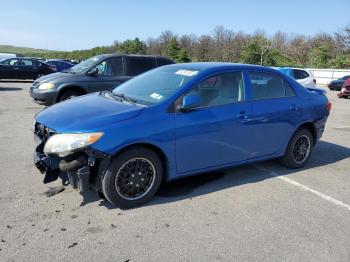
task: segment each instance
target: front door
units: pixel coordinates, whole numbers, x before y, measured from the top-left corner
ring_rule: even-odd
[[[19,61],[19,59],[15,58],[11,59],[9,59],[2,62],[1,61],[0,70],[0,78],[5,79],[18,79]]]
[[[250,131],[248,123],[251,108],[250,104],[245,102],[245,90],[242,72],[233,71],[235,72],[227,72],[215,75],[208,78],[196,85],[189,93],[199,95],[201,102],[201,106],[189,112],[177,112],[175,116],[176,159],[178,172],[181,173],[224,165],[242,161],[251,158],[250,151]],[[182,97],[176,103],[177,108],[181,102]]]
[[[124,76],[123,61],[122,57],[113,57],[105,60],[96,66],[98,73],[94,76],[88,76],[89,80],[89,92],[93,92],[110,90],[116,87],[127,80]]]

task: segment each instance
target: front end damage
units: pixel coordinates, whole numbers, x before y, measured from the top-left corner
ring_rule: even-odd
[[[55,131],[39,123],[35,123],[34,130],[34,138],[37,145],[33,156],[33,160],[35,165],[44,176],[43,184],[50,183],[60,178],[63,185],[70,185],[81,192],[87,191],[88,189],[92,188],[98,191],[101,190],[102,175],[110,160],[110,155],[104,153],[93,149],[89,147],[84,148],[64,157],[60,157],[56,155],[49,155],[44,153],[44,148],[45,144],[51,136],[56,134]]]

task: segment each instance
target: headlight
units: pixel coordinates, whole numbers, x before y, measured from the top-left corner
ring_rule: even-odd
[[[53,83],[43,83],[39,85],[38,90],[49,90],[55,88],[55,84]]]
[[[44,153],[49,154],[55,154],[62,157],[66,156],[78,149],[83,148],[96,142],[103,136],[103,132],[97,132],[95,133],[91,133],[69,134],[57,134],[50,137],[46,143],[44,147]]]

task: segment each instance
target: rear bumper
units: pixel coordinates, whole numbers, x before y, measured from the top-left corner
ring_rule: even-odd
[[[316,141],[320,139],[322,136],[324,132],[325,126],[328,116],[324,118],[315,122],[314,125],[315,123],[316,137]]]
[[[350,91],[341,91],[341,92],[336,95],[340,98],[347,97],[349,97],[350,95]]]

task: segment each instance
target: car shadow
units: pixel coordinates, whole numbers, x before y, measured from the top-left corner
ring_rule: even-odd
[[[9,80],[4,79],[0,80],[0,83],[31,83],[35,80],[30,79],[26,80],[17,79],[13,80]]]
[[[232,187],[250,183],[256,183],[271,178],[275,178],[277,174],[281,176],[292,174],[297,172],[331,164],[341,161],[350,157],[350,148],[335,144],[323,141],[319,141],[314,149],[312,156],[308,164],[304,167],[300,169],[291,169],[285,168],[279,164],[277,160],[271,160],[258,163],[259,166],[265,167],[269,167],[266,171],[256,168],[256,164],[250,164],[232,168],[222,171],[206,173],[194,176],[183,178],[170,182],[162,184],[158,192],[152,201],[142,206],[143,207],[164,204],[189,199],[203,195],[227,189]],[[100,195],[90,192],[87,198],[83,200],[84,204],[100,200],[99,205],[111,209],[116,208]],[[268,171],[275,171],[273,175]]]
[[[23,88],[13,87],[0,87],[0,91],[18,91],[23,90]]]

